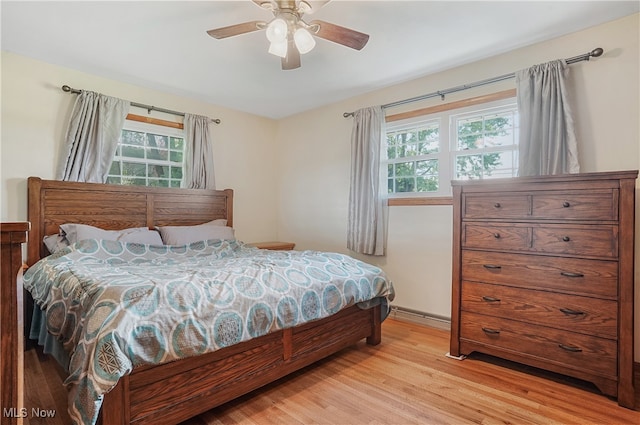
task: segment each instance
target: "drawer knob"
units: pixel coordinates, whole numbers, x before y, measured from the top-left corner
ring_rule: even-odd
[[[498,202],[497,201],[494,205],[495,208],[500,208],[501,206],[502,205]]]
[[[495,329],[490,328],[482,327],[482,329],[485,333],[489,334],[494,335],[500,334],[500,331]]]
[[[562,276],[576,278],[580,277],[584,277],[584,274],[580,273],[570,272],[562,272],[560,273]]]
[[[562,205],[564,208],[568,208],[570,207],[570,203],[566,201],[564,201]]]
[[[564,345],[566,344],[559,344],[558,346],[562,349],[567,351],[574,352],[582,352],[582,348],[581,350],[579,347]]]
[[[483,301],[490,302],[499,302],[502,301],[498,298],[493,297],[489,296],[483,296],[482,299]]]
[[[493,234],[494,238],[499,239],[501,237],[500,234],[496,232],[496,233]]]
[[[570,241],[570,237],[568,236],[564,236],[562,239],[563,241],[568,242]]]
[[[483,267],[487,269],[501,269],[501,266],[499,265],[488,264],[484,264]]]
[[[567,315],[575,315],[573,316],[580,315],[584,315],[585,313],[581,311],[574,310],[566,308],[560,308],[559,310],[563,313]]]

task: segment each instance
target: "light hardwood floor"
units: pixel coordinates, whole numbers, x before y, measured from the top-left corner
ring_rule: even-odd
[[[186,425],[253,424],[488,424],[640,424],[640,412],[620,407],[615,401],[602,395],[589,384],[486,356],[474,355],[462,361],[445,358],[449,342],[449,332],[393,319],[384,322],[382,343],[375,347],[367,346],[364,341],[286,378],[181,424]],[[61,377],[53,361],[31,349],[25,354],[27,405],[29,413],[26,424],[64,425],[69,423],[66,407],[66,393],[61,386]],[[55,418],[38,418],[31,415],[31,408],[56,411]],[[636,375],[636,406],[640,406],[640,382]]]

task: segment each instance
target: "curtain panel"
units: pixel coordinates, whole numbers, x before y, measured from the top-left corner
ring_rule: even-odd
[[[183,174],[182,187],[186,188],[209,189],[215,189],[215,184],[213,154],[213,143],[210,129],[211,119],[207,117],[186,113],[184,120],[185,148],[183,163]]]
[[[351,139],[351,163],[350,186],[347,232],[347,248],[358,253],[380,256],[385,255],[386,237],[386,198],[382,182],[380,163],[382,142],[385,135],[385,122],[383,109],[380,105],[355,111]]]
[[[557,60],[548,63],[537,65],[516,72],[517,100],[520,119],[519,158],[519,176],[529,176],[574,173],[579,173],[578,151],[569,91],[567,88],[570,69],[564,60]]]
[[[124,100],[89,91],[82,90],[76,99],[71,115],[61,153],[57,173],[57,180],[105,183],[118,144],[125,119],[129,109],[129,101]]]

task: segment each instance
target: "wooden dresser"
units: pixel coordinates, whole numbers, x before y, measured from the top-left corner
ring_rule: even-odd
[[[1,339],[0,374],[0,395],[2,414],[2,425],[21,425],[26,412],[23,403],[23,353],[24,347],[23,334],[24,330],[22,298],[23,294],[22,283],[22,243],[27,242],[27,233],[31,227],[29,222],[18,222],[8,223],[4,222],[0,224],[1,242],[1,255],[0,260],[1,270],[0,293],[0,333]]]
[[[605,394],[618,398],[619,405],[634,408],[633,368],[635,183],[638,171],[624,171],[477,181],[453,181],[454,232],[453,249],[451,355],[458,357],[477,351],[592,382]]]

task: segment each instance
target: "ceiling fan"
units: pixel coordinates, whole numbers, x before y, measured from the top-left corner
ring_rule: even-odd
[[[303,20],[303,15],[313,13],[330,1],[284,0],[251,0],[257,5],[272,12],[275,17],[270,21],[251,21],[239,24],[213,29],[206,32],[215,39],[221,39],[264,29],[270,43],[269,52],[280,57],[283,71],[301,67],[300,55],[308,52],[315,47],[314,36],[340,44],[360,51],[368,43],[369,35],[347,28],[320,20],[314,20],[308,23]]]

